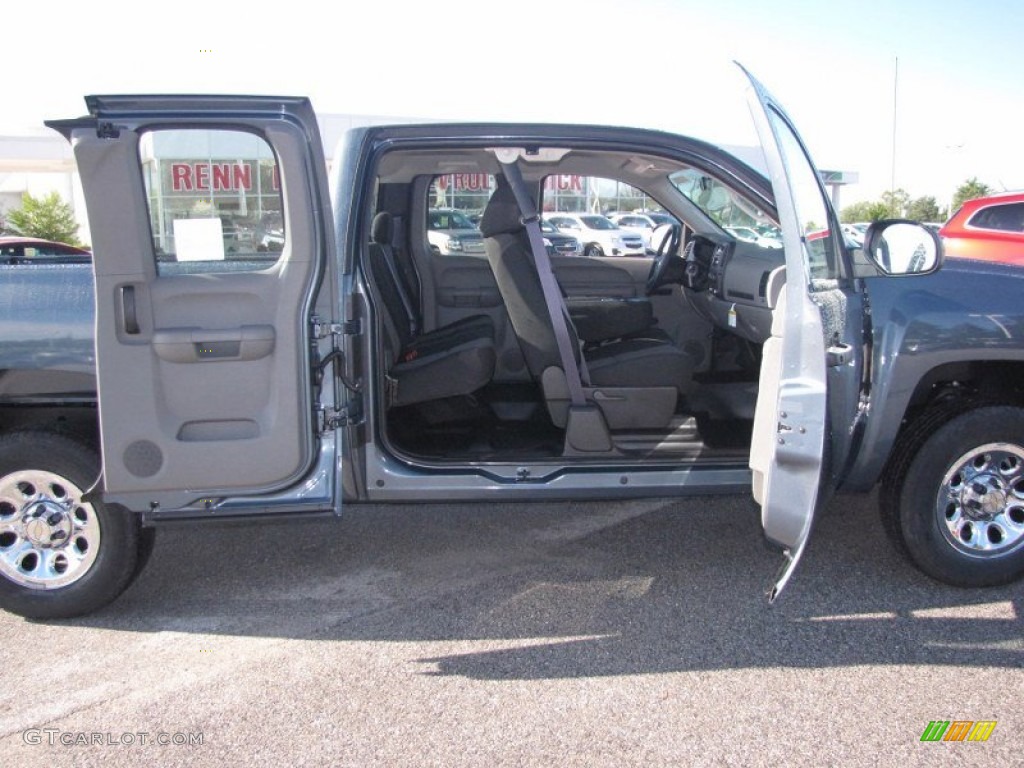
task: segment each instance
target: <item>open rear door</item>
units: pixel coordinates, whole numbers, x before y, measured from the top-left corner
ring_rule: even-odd
[[[789,118],[760,83],[747,73],[752,86],[751,107],[767,162],[783,232],[787,281],[774,312],[771,337],[765,344],[753,432],[750,465],[753,472],[753,496],[762,507],[762,523],[766,537],[785,551],[786,561],[768,596],[773,601],[785,586],[806,546],[816,508],[830,476],[826,461],[846,454],[849,431],[845,425],[829,428],[835,420],[853,419],[859,382],[861,347],[849,342],[860,304],[852,289],[838,223],[813,164]]]
[[[316,454],[311,379],[311,309],[332,242],[324,156],[313,111],[306,99],[183,97],[92,97],[86,100],[92,117],[50,124],[72,141],[87,201],[94,252],[96,299],[96,353],[102,445],[104,498],[137,510],[172,509],[197,503],[198,499],[271,492],[291,485],[309,470]]]

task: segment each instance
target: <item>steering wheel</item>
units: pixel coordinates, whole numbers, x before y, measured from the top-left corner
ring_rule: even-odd
[[[682,271],[684,264],[679,252],[682,229],[680,225],[674,224],[670,226],[670,231],[664,235],[657,248],[646,283],[645,295],[652,295],[658,288],[667,283],[675,280],[676,274]],[[674,265],[679,269],[673,269]]]

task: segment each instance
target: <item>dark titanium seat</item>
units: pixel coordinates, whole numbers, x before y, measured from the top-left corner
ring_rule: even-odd
[[[368,252],[368,277],[381,309],[385,335],[385,353],[388,366],[387,374],[390,379],[389,406],[407,405],[459,395],[471,394],[491,381],[496,360],[493,320],[485,315],[476,315],[430,331],[424,331],[418,299],[409,294],[407,269],[403,278],[403,269],[392,243],[392,220],[389,213],[381,212],[374,218]]]

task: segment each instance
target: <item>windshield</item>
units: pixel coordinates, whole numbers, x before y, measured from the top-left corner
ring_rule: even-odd
[[[669,180],[677,189],[718,225],[724,228],[731,227],[748,227],[756,230],[765,226],[772,226],[776,223],[762,210],[727,186],[696,168],[688,168],[669,175]]]
[[[555,226],[548,221],[540,218],[540,228],[542,232],[550,234],[557,234],[558,230]]]
[[[604,216],[594,215],[580,216],[580,219],[587,228],[597,230],[610,230],[619,229],[616,225]]]

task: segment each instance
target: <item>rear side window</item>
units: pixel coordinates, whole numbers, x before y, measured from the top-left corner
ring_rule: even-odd
[[[968,222],[968,226],[986,229],[1011,232],[1024,232],[1024,202],[989,206],[975,213]]]
[[[286,243],[279,172],[272,150],[261,136],[237,130],[178,129],[147,132],[140,141],[140,155],[159,274],[234,271],[264,269],[277,261]]]
[[[425,239],[431,253],[438,256],[483,256],[485,249],[483,237],[478,227],[482,215],[495,185],[494,177],[485,173],[458,173],[433,177],[428,190],[428,206]]]

